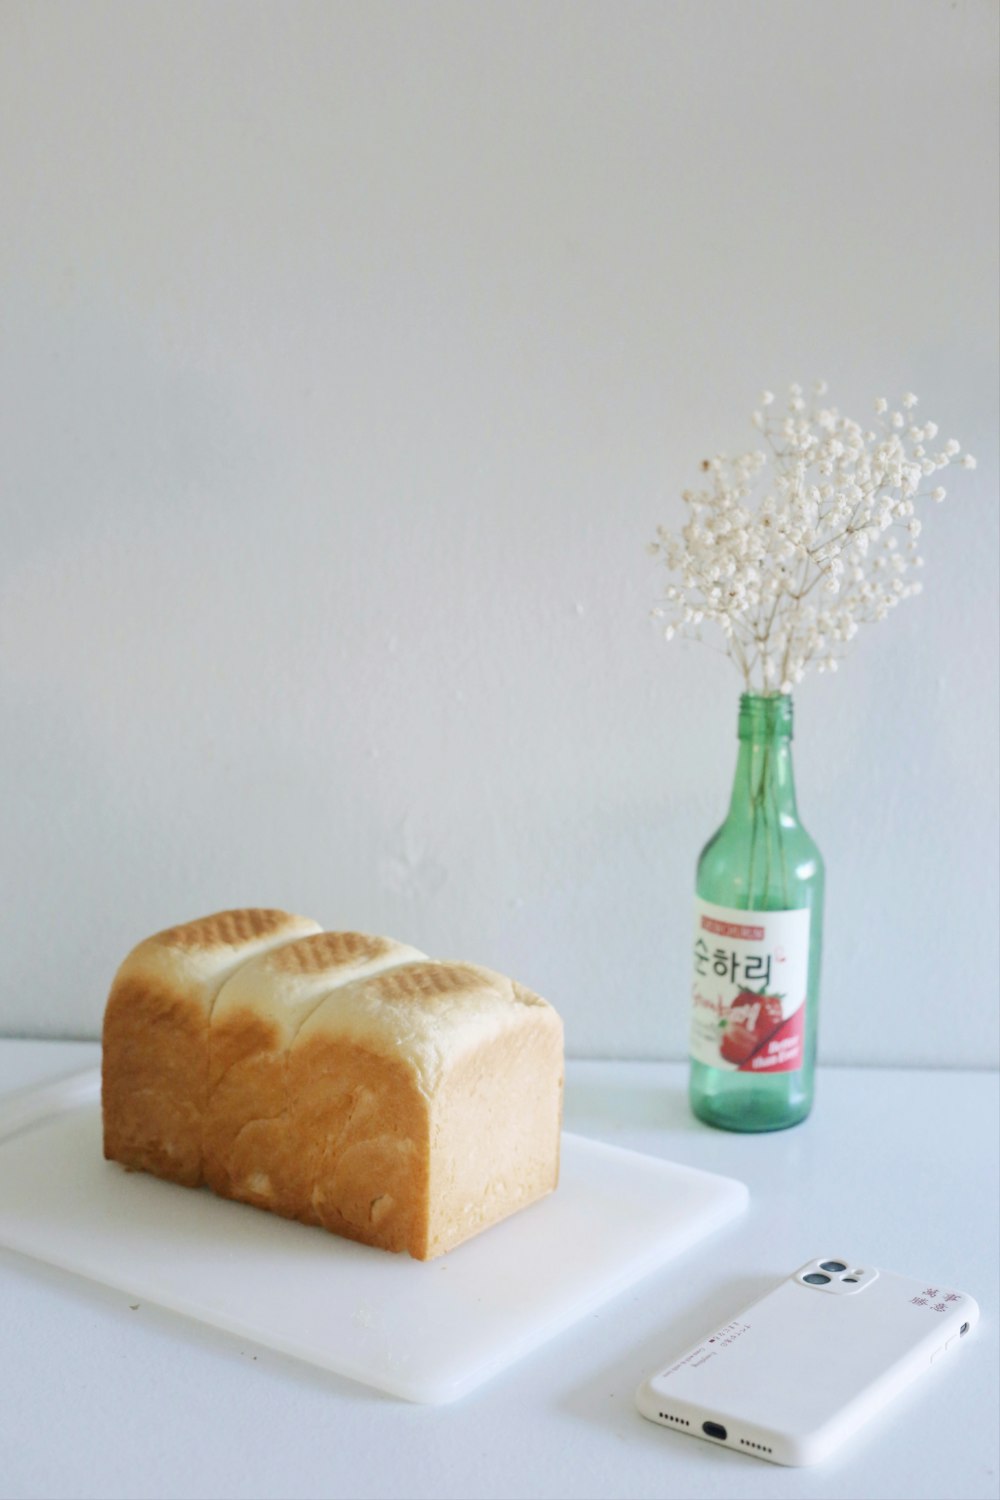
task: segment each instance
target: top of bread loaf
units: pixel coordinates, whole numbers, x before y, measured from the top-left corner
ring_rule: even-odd
[[[118,979],[140,975],[167,977],[173,982],[179,977],[200,990],[216,988],[233,969],[263,951],[321,931],[320,924],[310,919],[280,910],[251,908],[225,911],[166,929],[144,940],[129,953],[118,971]]]
[[[426,957],[418,950],[388,938],[352,932],[321,932],[293,941],[287,942],[243,963],[224,983],[214,1003],[213,1020],[218,1024],[246,1010],[273,1023],[282,1042],[289,1043],[303,1020],[333,988],[387,968]]]
[[[426,957],[417,950],[388,938],[361,933],[324,931],[283,945],[264,956],[259,962],[275,973],[301,975],[335,970],[347,972],[378,964],[380,968],[390,961],[402,962],[409,958]]]
[[[310,919],[296,917],[282,910],[250,908],[228,910],[172,927],[153,935],[148,941],[184,951],[203,950],[215,950],[226,947],[241,947],[258,939],[286,933],[289,923],[303,922],[310,923]]]
[[[331,992],[300,1027],[294,1048],[306,1047],[320,1039],[349,1041],[374,1053],[402,1061],[412,1066],[419,1089],[429,1097],[434,1092],[446,1067],[476,1047],[495,1038],[523,1019],[526,1008],[534,1008],[540,1020],[544,1013],[555,1026],[562,1027],[557,1014],[547,1002],[506,977],[477,965],[426,960],[402,964],[340,986]]]
[[[278,910],[246,909],[223,912],[159,932],[134,948],[120,967],[115,982],[124,996],[133,981],[175,992],[179,983],[216,1026],[231,1022],[238,1028],[245,1012],[273,1024],[277,1043],[296,1049],[331,1040],[345,1041],[411,1067],[419,1089],[430,1098],[446,1069],[474,1049],[522,1023],[529,1008],[540,1024],[562,1029],[558,1015],[545,1001],[503,975],[469,963],[432,961],[416,949],[388,938],[350,932],[324,932],[314,920]]]

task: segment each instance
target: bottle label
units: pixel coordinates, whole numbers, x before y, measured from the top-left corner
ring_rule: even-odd
[[[810,910],[748,911],[722,907],[696,897],[692,999],[691,1056],[699,1062],[726,1071],[765,1073],[792,1071],[802,1067],[809,963]]]

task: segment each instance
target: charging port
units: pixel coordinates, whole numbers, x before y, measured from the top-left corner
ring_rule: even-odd
[[[727,1429],[722,1425],[713,1421],[705,1421],[702,1425],[705,1434],[720,1441],[726,1440],[727,1436]]]

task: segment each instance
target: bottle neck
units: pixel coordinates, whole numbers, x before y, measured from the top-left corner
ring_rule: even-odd
[[[792,699],[787,695],[768,697],[746,694],[741,697],[739,720],[739,750],[728,819],[750,823],[773,820],[788,823],[798,821],[791,750],[792,728]]]

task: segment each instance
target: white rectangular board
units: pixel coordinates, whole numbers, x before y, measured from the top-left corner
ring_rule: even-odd
[[[749,1195],[743,1183],[569,1134],[563,1136],[561,1179],[557,1192],[435,1261],[425,1263],[353,1243],[275,1215],[123,1169],[103,1159],[98,1072],[92,1071],[0,1100],[0,1244],[411,1401],[434,1404],[456,1400],[744,1211]]]

